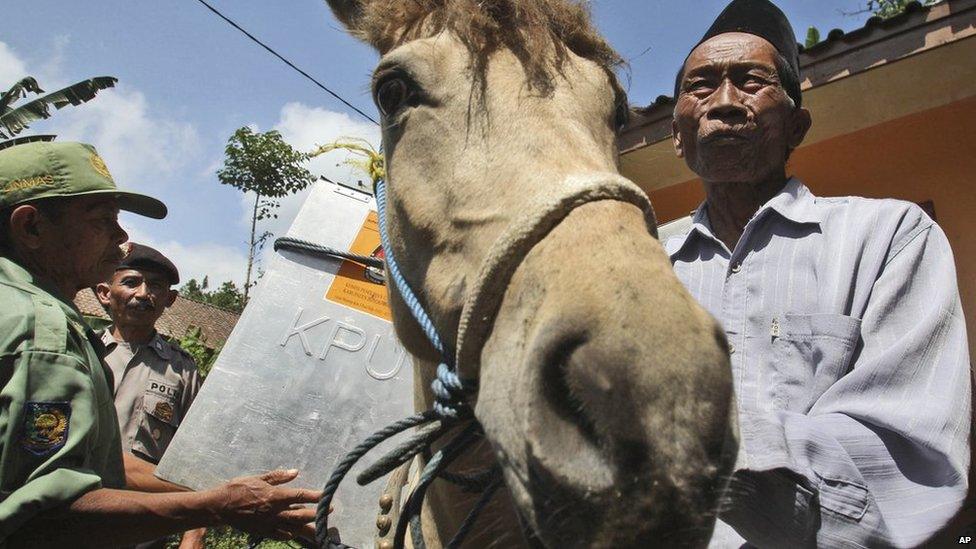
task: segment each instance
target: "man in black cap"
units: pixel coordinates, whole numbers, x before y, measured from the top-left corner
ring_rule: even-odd
[[[950,520],[966,498],[969,449],[970,390],[967,339],[951,251],[945,234],[918,206],[906,202],[852,197],[818,198],[798,179],[787,176],[787,160],[813,123],[800,94],[798,50],[792,28],[783,13],[767,0],[733,0],[685,60],[677,79],[673,129],[675,151],[703,181],[706,199],[694,215],[691,229],[664,241],[678,277],[726,329],[737,399],[740,440],[738,460],[712,541],[715,547],[737,547],[747,542],[760,547],[804,546],[841,547],[918,546]]]
[[[156,331],[155,324],[165,310],[175,302],[178,293],[171,287],[179,283],[179,274],[175,265],[160,252],[146,245],[130,242],[123,245],[126,254],[109,281],[98,284],[95,289],[97,297],[112,319],[112,325],[104,331],[101,338],[106,350],[105,360],[114,375],[114,398],[121,434],[123,450],[151,463],[158,464],[199,389],[201,382],[194,359],[178,345],[166,340]],[[205,530],[199,529],[184,534],[182,547],[201,546]],[[165,539],[155,542],[140,544],[139,548],[165,547]]]

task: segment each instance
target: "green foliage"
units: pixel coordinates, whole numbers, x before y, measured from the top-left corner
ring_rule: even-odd
[[[242,127],[235,132],[226,145],[224,166],[216,173],[220,182],[234,187],[246,193],[256,193],[253,212],[244,293],[245,302],[252,284],[251,275],[256,253],[272,235],[266,231],[258,237],[256,229],[257,221],[277,217],[276,211],[280,203],[276,200],[304,189],[314,181],[314,176],[301,165],[310,158],[307,154],[297,151],[284,141],[280,133],[274,130],[262,133],[253,131],[250,127]]]
[[[238,313],[242,312],[246,302],[246,298],[242,290],[237,287],[232,281],[224,281],[217,290],[208,290],[208,277],[204,277],[202,282],[192,279],[186,282],[179,290],[180,295],[188,299],[212,305]]]
[[[202,331],[199,327],[190,326],[185,335],[175,342],[194,358],[201,378],[205,379],[211,370],[223,346],[212,349],[206,344],[202,336]]]
[[[250,546],[249,536],[245,533],[239,531],[229,527],[218,527],[216,528],[209,528],[204,539],[204,546],[208,549],[238,549]],[[293,549],[302,547],[296,542],[284,542],[269,540],[264,540],[257,547],[261,549]],[[173,537],[167,544],[167,549],[176,549],[179,545],[179,537]]]
[[[867,0],[866,5],[867,11],[883,18],[888,18],[896,16],[903,12],[911,0]],[[926,6],[934,4],[942,0],[923,0],[921,4]]]
[[[811,26],[808,29],[804,45],[805,48],[810,48],[820,42],[820,34],[819,30],[815,27]]]
[[[274,130],[262,133],[253,131],[250,127],[242,127],[235,132],[226,145],[224,167],[216,172],[220,183],[232,186],[244,192],[252,192],[266,199],[281,198],[306,188],[314,179],[311,173],[301,165],[309,158],[307,154],[297,151],[285,142],[279,132]],[[274,217],[278,202],[274,200],[262,200],[257,213],[258,220]]]
[[[51,114],[50,107],[57,109],[70,105],[78,105],[94,98],[98,91],[114,86],[117,81],[114,77],[103,76],[85,80],[15,107],[14,103],[26,97],[29,93],[40,94],[44,92],[33,77],[24,77],[0,96],[0,138],[12,138],[37,120],[49,118]]]

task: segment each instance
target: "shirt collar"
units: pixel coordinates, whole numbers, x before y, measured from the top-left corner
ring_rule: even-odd
[[[766,215],[768,211],[774,211],[786,220],[799,224],[813,223],[818,225],[822,222],[822,218],[815,206],[815,197],[805,185],[797,178],[791,177],[784,186],[782,190],[759,209],[749,223],[752,223]],[[712,241],[719,242],[711,230],[707,209],[703,201],[693,213],[691,229],[684,235],[675,237],[679,240],[669,255],[672,260],[684,249],[687,244],[697,238],[704,238]]]
[[[755,219],[766,209],[774,210],[784,218],[799,224],[805,224],[810,223],[819,225],[823,219],[815,205],[815,197],[810,191],[799,179],[792,177],[787,182],[783,189],[763,206],[756,215]]]
[[[169,346],[157,330],[146,345],[144,346],[151,349],[161,358],[167,360],[171,358],[171,351]],[[109,351],[115,346],[119,344],[112,334],[113,326],[109,326],[103,333],[101,338],[106,347]]]
[[[112,335],[112,326],[108,326],[110,327],[105,328],[101,335],[101,339],[105,347],[110,352],[118,343]]]

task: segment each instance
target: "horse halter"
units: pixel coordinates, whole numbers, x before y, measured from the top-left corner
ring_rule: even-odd
[[[483,262],[477,279],[463,306],[456,338],[456,354],[450,357],[432,321],[400,270],[390,245],[386,222],[386,185],[384,179],[376,178],[375,185],[381,243],[385,252],[387,271],[402,299],[442,359],[432,386],[436,399],[432,409],[401,420],[375,433],[341,459],[325,485],[316,518],[316,546],[325,549],[352,549],[328,537],[328,510],[338,486],[355,463],[376,445],[412,427],[421,427],[414,436],[385,455],[357,476],[357,484],[364,485],[384,476],[432,446],[439,439],[458,431],[442,448],[430,457],[415,488],[408,497],[396,525],[393,548],[402,549],[408,525],[415,549],[425,548],[421,527],[420,513],[424,496],[433,480],[440,478],[482,495],[447,546],[458,547],[473,526],[476,518],[502,483],[501,472],[497,465],[473,474],[448,473],[447,467],[484,433],[474,415],[471,403],[477,392],[481,350],[492,330],[505,290],[518,267],[530,250],[575,209],[591,202],[611,200],[629,203],[642,210],[649,230],[656,235],[654,215],[649,199],[635,184],[614,173],[594,173],[570,176],[556,185],[525,215],[516,220],[493,244]],[[320,249],[314,251],[340,257],[350,257],[334,250]]]

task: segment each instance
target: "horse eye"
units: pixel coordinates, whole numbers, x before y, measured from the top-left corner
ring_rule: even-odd
[[[621,100],[617,105],[614,117],[614,125],[616,130],[620,132],[630,119],[630,109],[626,100]]]
[[[406,82],[401,78],[390,78],[379,85],[375,92],[375,101],[384,116],[389,116],[395,114],[403,105],[409,97],[409,90]]]

